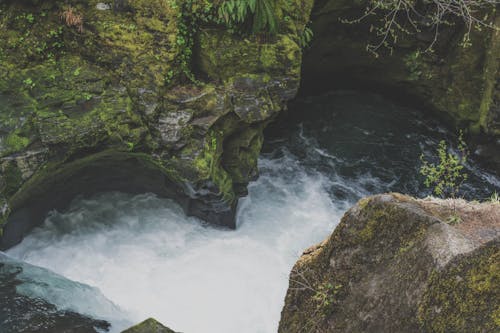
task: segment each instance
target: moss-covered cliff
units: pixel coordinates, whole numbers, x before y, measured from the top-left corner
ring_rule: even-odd
[[[133,0],[110,3],[95,1],[3,1],[0,6],[0,220],[4,233],[2,249],[19,241],[23,234],[42,217],[47,209],[64,206],[75,194],[104,190],[152,191],[178,199],[188,213],[222,225],[234,226],[234,212],[238,198],[246,193],[246,184],[257,175],[256,164],[263,138],[262,129],[295,96],[300,82],[301,50],[298,44],[312,6],[312,1],[278,1],[275,16],[279,25],[276,35],[237,33],[210,19],[212,3],[204,1]]]
[[[306,251],[290,273],[290,284],[281,318],[279,332],[479,332],[494,332],[500,329],[498,318],[500,291],[500,264],[499,257],[500,205],[445,201],[441,200],[417,200],[397,194],[389,194],[363,199],[347,212],[331,237],[321,244]],[[463,222],[453,225],[443,222],[454,214],[458,214]]]

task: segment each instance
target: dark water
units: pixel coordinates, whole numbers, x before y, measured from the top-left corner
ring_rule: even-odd
[[[355,201],[364,196],[377,193],[396,192],[422,197],[432,194],[432,189],[424,187],[424,178],[420,173],[421,164],[420,157],[423,153],[426,160],[435,162],[437,155],[436,149],[440,140],[445,140],[455,153],[459,136],[419,110],[401,106],[377,95],[350,91],[341,91],[299,100],[291,105],[289,113],[284,119],[267,130],[263,154],[267,158],[276,158],[285,153],[295,155],[305,169],[317,171],[328,177],[332,181],[328,191],[334,201],[342,200]],[[487,200],[495,191],[500,192],[500,179],[490,172],[481,168],[471,154],[465,171],[468,175],[468,180],[461,186],[459,195],[469,200]]]

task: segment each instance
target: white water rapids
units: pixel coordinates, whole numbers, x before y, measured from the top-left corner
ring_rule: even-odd
[[[75,201],[65,214],[55,212],[47,219],[43,227],[35,230],[20,245],[9,251],[9,255],[35,265],[45,267],[70,279],[96,287],[109,299],[123,310],[110,313],[109,304],[101,303],[95,307],[83,307],[84,313],[112,321],[114,330],[119,330],[124,318],[133,324],[152,316],[176,330],[188,333],[206,332],[229,333],[239,332],[258,333],[276,332],[291,268],[304,249],[322,240],[331,233],[345,207],[334,206],[325,189],[324,182],[329,182],[319,174],[305,173],[292,157],[285,156],[276,160],[261,159],[260,166],[262,177],[250,186],[250,196],[241,202],[238,215],[239,227],[236,231],[222,230],[203,225],[198,219],[186,217],[179,206],[171,201],[148,194],[134,196],[120,193],[109,193]],[[62,308],[75,308],[64,303],[69,301],[42,296]]]

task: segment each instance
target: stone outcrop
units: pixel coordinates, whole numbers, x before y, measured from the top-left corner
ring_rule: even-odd
[[[281,318],[279,332],[449,332],[494,332],[500,329],[500,205],[491,203],[467,203],[463,201],[419,200],[397,194],[386,194],[363,199],[346,213],[331,237],[322,243],[307,250],[296,264],[290,276],[290,284]],[[458,216],[461,222],[449,225],[450,215],[456,221]]]
[[[0,228],[3,232],[0,249],[5,249],[19,242],[27,231],[42,220],[47,210],[64,207],[75,195],[111,190],[138,192],[149,191],[176,199],[188,213],[216,224],[233,227],[237,199],[246,194],[246,186],[257,174],[256,164],[263,139],[263,129],[298,91],[302,54],[299,37],[308,20],[313,1],[278,1],[280,29],[276,36],[237,35],[214,23],[193,22],[207,1],[114,1],[114,4],[96,1],[72,1],[71,14],[66,1],[30,1],[3,1],[0,5],[0,155]],[[67,15],[77,16],[81,22],[68,21]]]
[[[150,318],[146,320],[122,332],[123,333],[175,333],[174,331],[164,326],[153,318]]]

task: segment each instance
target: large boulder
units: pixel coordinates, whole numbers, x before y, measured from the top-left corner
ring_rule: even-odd
[[[278,332],[374,332],[497,332],[500,327],[500,205],[491,203],[468,203],[458,200],[419,200],[396,194],[388,194],[365,198],[347,212],[331,237],[322,243],[306,251],[296,264],[290,276],[290,284]]]

